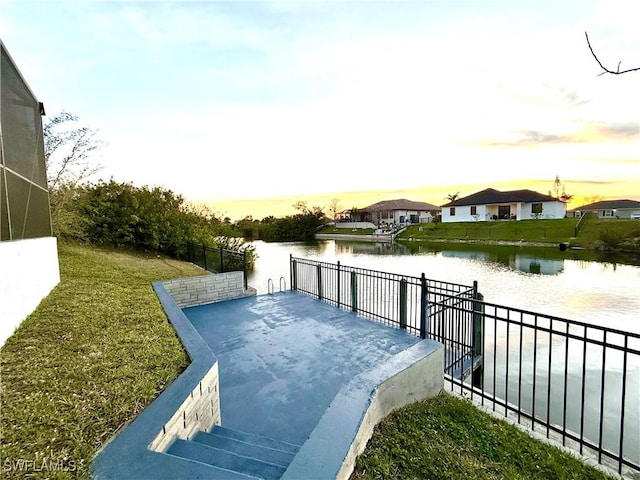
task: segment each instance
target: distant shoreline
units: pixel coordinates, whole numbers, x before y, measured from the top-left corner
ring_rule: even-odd
[[[346,234],[336,234],[318,233],[320,234],[315,234],[315,238],[319,240],[348,240],[352,241],[375,242],[379,242],[390,243],[394,241],[393,235],[389,234],[371,234],[367,235],[361,234],[362,235]]]
[[[457,243],[466,244],[494,245],[507,246],[525,246],[536,247],[559,248],[559,244],[550,242],[536,242],[520,241],[498,240],[460,239],[420,239],[409,237],[400,239],[404,242],[435,243],[446,243],[453,244]],[[391,242],[395,241],[391,234],[378,234],[364,235],[342,234],[328,234],[316,234],[315,238],[319,240],[344,240],[370,242]]]

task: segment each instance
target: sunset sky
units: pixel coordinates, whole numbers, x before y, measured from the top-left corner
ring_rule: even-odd
[[[613,69],[640,67],[640,38],[636,1],[366,1],[170,2],[41,2],[0,0],[0,37],[50,117],[64,109],[78,116],[84,124],[96,129],[107,145],[96,162],[104,166],[100,177],[168,188],[195,203],[208,203],[215,211],[233,218],[289,215],[296,200],[326,207],[334,197],[342,208],[359,207],[384,199],[401,198],[443,204],[448,193],[467,195],[487,187],[502,189],[530,188],[547,194],[557,174],[575,199],[571,206],[587,203],[590,197],[640,199],[640,72],[604,76],[587,47],[585,30],[602,63]]]

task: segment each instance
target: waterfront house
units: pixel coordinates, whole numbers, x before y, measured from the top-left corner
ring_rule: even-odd
[[[440,207],[426,202],[413,201],[406,199],[384,200],[373,204],[353,211],[352,214],[354,221],[361,222],[369,222],[379,227],[409,224],[426,223],[433,221],[440,213]]]
[[[622,200],[615,200],[599,201],[579,207],[568,212],[568,216],[575,217],[579,217],[587,213],[592,213],[596,214],[598,218],[605,219],[623,218],[626,219],[640,219],[640,201],[625,199]]]
[[[488,188],[465,197],[457,199],[442,206],[442,222],[465,222],[503,220],[520,220],[537,218],[552,219],[564,218],[566,214],[566,204],[557,198],[530,190],[499,191],[492,188]]]

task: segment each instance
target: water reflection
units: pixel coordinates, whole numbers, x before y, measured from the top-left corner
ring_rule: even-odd
[[[512,269],[527,273],[547,275],[555,275],[562,272],[564,268],[564,260],[544,258],[529,254],[524,254],[517,252],[505,252],[501,255],[497,255],[490,252],[468,251],[443,250],[441,254],[445,257],[453,257],[470,259],[485,262],[492,262],[499,263]]]
[[[640,388],[640,358],[635,355],[626,355],[612,347],[607,348],[605,354],[602,345],[575,339],[568,340],[559,335],[551,339],[548,333],[533,334],[533,330],[513,328],[507,333],[506,325],[497,325],[495,329],[490,321],[485,324],[484,388],[507,402],[521,405],[522,409],[537,419],[548,419],[552,425],[566,425],[567,430],[596,444],[601,437],[604,448],[612,452],[619,452],[620,428],[624,429],[624,455],[635,462],[640,461],[640,404],[637,399]],[[523,423],[532,424],[529,419]]]
[[[410,255],[413,253],[411,249],[406,246],[399,243],[379,242],[345,242],[335,241],[335,254],[352,254],[356,255],[360,254],[383,255]]]
[[[552,248],[464,245],[429,245],[413,242],[388,244],[379,243],[322,241],[315,243],[255,243],[259,258],[248,282],[262,293],[267,293],[267,281],[271,277],[277,286],[280,276],[289,284],[289,255],[417,277],[424,273],[428,278],[468,285],[476,281],[487,302],[640,334],[640,266],[624,264],[610,258],[601,262],[593,252],[576,251],[562,252]],[[640,363],[637,356],[625,359],[616,348],[604,355],[601,345],[605,339],[596,332],[589,333],[587,347],[579,340],[586,334],[578,327],[569,329],[570,338],[568,342],[562,337],[513,328],[508,332],[504,326],[486,322],[485,327],[485,388],[510,402],[517,400],[536,417],[548,417],[553,424],[566,422],[568,429],[595,442],[601,437],[606,449],[617,451],[621,427],[620,414],[624,405],[624,455],[637,461],[640,457]],[[622,371],[626,368],[624,400],[621,395],[623,379]],[[627,348],[640,349],[638,342],[633,338]],[[608,335],[607,341],[616,343],[616,335]],[[550,328],[541,318],[539,327]],[[599,421],[602,412],[602,427]]]
[[[418,277],[423,273],[429,278],[467,285],[477,281],[486,301],[633,332],[640,332],[640,267],[610,261],[596,261],[597,255],[592,252],[578,251],[561,252],[557,249],[505,246],[426,244],[417,242],[393,243],[348,242],[328,240],[310,243],[297,242],[277,243],[254,242],[259,257],[254,270],[249,277],[249,284],[256,288],[259,294],[266,293],[269,278],[278,286],[281,277],[290,285],[289,255],[334,263],[338,261],[345,265]]]
[[[555,275],[563,271],[564,265],[564,258],[549,258],[549,249],[535,250],[529,250],[516,247],[501,247],[483,250],[476,245],[473,250],[458,246],[454,249],[450,247],[419,245],[409,243],[355,242],[347,242],[335,241],[335,254],[340,255],[410,255],[439,254],[445,257],[460,258],[485,262],[491,262],[503,265],[511,269],[534,274]]]

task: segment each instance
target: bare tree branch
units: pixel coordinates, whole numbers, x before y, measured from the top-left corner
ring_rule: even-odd
[[[45,161],[50,192],[66,184],[76,185],[103,169],[100,165],[93,163],[97,152],[104,147],[104,143],[96,137],[97,131],[78,125],[78,118],[64,111],[47,121],[43,127],[45,150]]]
[[[594,58],[598,64],[604,71],[598,75],[602,75],[606,73],[617,75],[631,72],[636,71],[640,71],[640,67],[633,68],[620,71],[621,62],[618,62],[617,70],[614,71],[607,68],[603,65],[594,52],[589,40],[587,32],[585,30],[585,36],[590,50]]]

